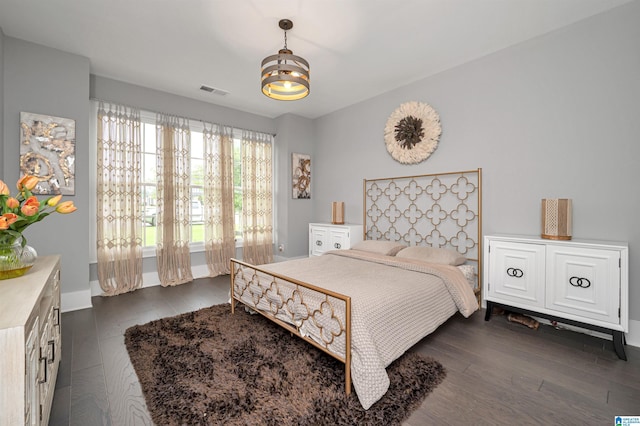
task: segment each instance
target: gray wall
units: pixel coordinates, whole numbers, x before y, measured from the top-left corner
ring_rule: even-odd
[[[3,152],[3,158],[4,158],[4,154],[3,150],[4,142],[3,140],[4,136],[4,39],[5,37],[1,28],[0,29],[0,152]],[[4,178],[4,159],[2,159],[0,161],[0,179]]]
[[[91,75],[90,97],[115,102],[154,112],[157,111],[210,122],[269,133],[275,133],[275,121],[269,118],[196,100],[119,81],[98,76]]]
[[[199,120],[233,126],[242,129],[248,129],[270,133],[276,133],[276,124],[273,119],[188,98],[103,77],[91,75],[91,85],[90,94],[91,98],[114,102],[139,108],[147,111],[168,113]],[[143,272],[153,272],[157,270],[157,265],[155,257],[146,257],[143,262]],[[203,252],[192,253],[192,266],[207,264]],[[98,279],[95,262],[90,269],[90,278],[93,282]],[[236,257],[241,257],[241,248],[236,253]],[[286,127],[281,129],[286,132]],[[277,145],[280,140],[275,140]]]
[[[277,181],[275,198],[276,202],[276,255],[290,258],[308,255],[308,226],[313,210],[313,202],[315,181],[313,176],[314,170],[314,125],[312,120],[290,114],[286,114],[276,118],[277,130],[275,159],[276,177]],[[292,153],[308,154],[312,157],[312,199],[292,199]],[[280,244],[284,245],[284,251],[280,252],[277,249]]]
[[[573,199],[573,239],[623,240],[630,243],[630,307],[632,320],[640,320],[640,250],[640,228],[637,223],[640,206],[637,183],[640,179],[640,103],[640,2],[635,2],[525,43],[520,44],[475,61],[323,117],[316,121],[314,220],[329,221],[328,206],[332,200],[346,200],[346,220],[362,222],[362,179],[483,168],[483,233],[508,233],[538,235],[540,231],[540,204],[542,198],[565,197]],[[383,139],[383,128],[390,113],[402,102],[419,101],[429,103],[439,112],[443,130],[439,146],[429,159],[418,165],[403,165],[393,160],[386,150]]]
[[[29,239],[41,254],[63,253],[63,292],[88,290],[89,270],[89,179],[88,132],[89,96],[149,109],[278,134],[276,138],[276,242],[285,244],[285,258],[306,254],[308,221],[330,221],[330,202],[340,200],[346,201],[346,222],[362,223],[362,178],[417,174],[483,167],[484,177],[484,233],[539,234],[541,198],[566,196],[574,200],[574,237],[629,241],[631,249],[631,319],[640,320],[640,290],[633,280],[640,275],[640,257],[634,249],[640,242],[634,214],[640,210],[640,198],[634,185],[640,173],[639,117],[640,79],[640,2],[634,2],[539,38],[524,43],[312,121],[289,114],[274,120],[104,78],[91,76],[88,59],[0,35],[0,136],[0,176],[9,183],[18,177],[19,112],[26,111],[75,118],[77,127],[76,195],[72,198],[80,210],[72,216],[51,217],[28,233]],[[401,103],[413,100],[430,103],[440,114],[443,128],[440,146],[426,162],[408,167],[394,161],[386,151],[381,132],[390,113]],[[293,151],[312,154],[312,201],[290,199],[290,156]]]
[[[89,216],[86,211],[89,200],[88,126],[89,120],[89,59],[6,36],[4,40],[4,100],[4,120],[2,152],[3,178],[12,188],[20,175],[19,168],[20,112],[30,112],[74,119],[76,128],[75,195],[64,197],[78,205],[78,211],[70,215],[53,214],[40,223],[31,226],[25,233],[29,243],[37,250],[39,255],[62,254],[62,292],[73,292],[87,289],[89,272]]]

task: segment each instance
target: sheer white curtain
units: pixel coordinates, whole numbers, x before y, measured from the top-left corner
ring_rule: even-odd
[[[111,296],[132,291],[142,286],[142,216],[140,186],[141,180],[141,126],[139,110],[118,105],[105,104],[101,101],[98,106],[97,129],[97,252],[99,284],[105,295]]]
[[[204,145],[204,211],[205,227],[204,231],[206,260],[210,276],[214,276],[230,273],[230,259],[235,255],[233,158],[233,140],[231,127],[210,124],[208,129],[206,123],[203,134]]]
[[[250,131],[242,131],[242,170],[243,216],[243,260],[253,264],[265,264],[273,261],[273,216],[272,165],[272,150],[273,136],[268,134]]]
[[[189,123],[187,119],[163,114],[156,114],[157,185],[157,194],[158,202],[157,217],[156,254],[160,281],[162,286],[170,286],[192,281],[189,241],[190,225],[190,206],[191,196],[190,181],[191,175],[190,166],[191,148]]]

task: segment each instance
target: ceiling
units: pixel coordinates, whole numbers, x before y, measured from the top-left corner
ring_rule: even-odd
[[[0,0],[0,27],[6,35],[88,57],[94,74],[273,118],[288,113],[315,118],[559,28],[625,3],[631,0],[169,0]],[[291,19],[295,25],[288,33],[288,47],[311,63],[311,95],[300,101],[278,101],[267,98],[260,92],[260,63],[264,57],[276,53],[284,45],[283,32],[277,25],[281,18]],[[202,84],[230,92],[225,97],[198,90]]]

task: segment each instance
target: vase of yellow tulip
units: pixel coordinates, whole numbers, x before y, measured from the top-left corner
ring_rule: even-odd
[[[18,237],[9,243],[0,242],[0,280],[18,277],[23,275],[34,265],[37,258],[37,254],[34,248],[26,244],[22,246],[22,237]]]
[[[62,195],[53,196],[40,201],[30,192],[38,184],[38,177],[26,175],[18,180],[17,185],[18,192],[15,196],[11,196],[8,186],[0,179],[0,280],[18,277],[25,274],[35,263],[37,256],[35,249],[27,245],[23,232],[28,226],[41,221],[52,213],[68,214],[77,210],[72,201],[61,202]]]

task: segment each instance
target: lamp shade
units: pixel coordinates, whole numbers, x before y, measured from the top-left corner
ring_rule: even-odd
[[[332,212],[331,216],[332,218],[331,223],[334,224],[344,224],[344,202],[332,202]]]
[[[279,100],[297,100],[305,97],[310,93],[309,78],[309,65],[307,61],[300,57],[295,55],[289,50],[281,49],[278,54],[266,57],[262,62],[262,92],[268,97]]]
[[[287,19],[284,19],[279,21],[279,27],[285,31],[284,36],[284,47],[277,54],[268,56],[261,62],[261,85],[263,94],[273,99],[286,101],[302,99],[310,93],[310,70],[309,63],[301,57],[293,54],[293,52],[287,48],[287,42],[286,31],[293,27],[293,22]]]
[[[542,228],[541,237],[545,239],[560,240],[571,240],[572,236],[572,199],[542,199]]]

